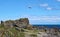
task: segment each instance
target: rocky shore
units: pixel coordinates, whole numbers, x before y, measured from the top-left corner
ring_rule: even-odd
[[[55,27],[54,28],[50,28],[42,26],[38,26],[38,27],[30,25],[29,20],[28,18],[19,18],[21,19],[13,20],[1,21],[0,28],[0,37],[60,37],[60,29]]]

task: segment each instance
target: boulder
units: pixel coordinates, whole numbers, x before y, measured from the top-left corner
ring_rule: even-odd
[[[4,26],[7,27],[15,27],[13,26],[17,27],[21,27],[19,28],[26,27],[29,25],[29,21],[28,18],[19,18],[21,19],[13,20],[8,20],[4,22]]]

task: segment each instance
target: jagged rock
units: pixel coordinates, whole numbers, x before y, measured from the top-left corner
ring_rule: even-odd
[[[4,22],[4,26],[8,27],[12,27],[16,26],[21,27],[25,27],[29,25],[29,21],[28,18],[21,18],[17,20],[9,20]]]
[[[15,24],[20,27],[21,27],[24,26],[22,27],[29,25],[29,21],[28,18],[22,18],[18,20],[15,20]]]
[[[9,28],[12,27],[13,27],[14,21],[13,20],[9,20],[4,22],[4,26]]]

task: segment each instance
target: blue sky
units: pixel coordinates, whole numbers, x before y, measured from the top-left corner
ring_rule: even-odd
[[[25,18],[25,17],[29,18],[31,24],[60,24],[60,0],[0,0],[0,20],[7,20],[12,19],[13,20],[21,18]],[[29,8],[30,7],[32,8]]]

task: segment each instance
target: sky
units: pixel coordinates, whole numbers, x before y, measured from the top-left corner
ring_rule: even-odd
[[[60,24],[60,0],[0,0],[0,21],[3,20],[3,21],[8,20],[13,20],[21,18],[28,18],[31,25],[32,24]]]

